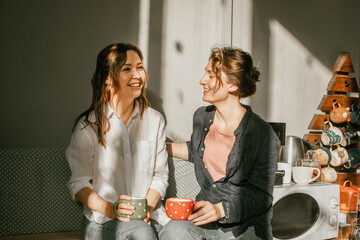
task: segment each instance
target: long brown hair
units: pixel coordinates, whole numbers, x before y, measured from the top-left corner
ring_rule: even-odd
[[[73,131],[80,120],[84,118],[85,125],[91,125],[98,137],[98,139],[102,146],[106,147],[105,135],[110,129],[110,125],[105,113],[106,104],[110,101],[110,88],[105,83],[105,82],[109,75],[113,82],[115,92],[119,91],[119,79],[120,71],[127,59],[127,51],[131,50],[136,52],[142,61],[143,57],[141,50],[136,46],[132,44],[120,43],[115,43],[106,47],[98,54],[96,68],[91,81],[93,92],[91,106],[77,117],[74,124]],[[145,110],[149,106],[145,93],[145,87],[143,87],[140,96],[134,100],[138,101],[140,106],[140,116],[142,117]],[[89,114],[94,110],[95,117],[95,121],[93,122],[89,120]]]
[[[238,48],[225,46],[221,48],[213,48],[209,59],[212,63],[212,70],[216,76],[217,84],[218,88],[222,85],[221,76],[222,71],[227,77],[228,81],[236,85],[238,89],[236,93],[240,98],[244,98],[253,95],[256,91],[256,83],[260,81],[259,78],[260,73],[257,67],[254,67],[252,58],[250,54]]]

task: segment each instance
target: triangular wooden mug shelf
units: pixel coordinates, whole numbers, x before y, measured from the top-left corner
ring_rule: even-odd
[[[321,136],[323,129],[324,122],[330,121],[329,114],[332,111],[334,102],[338,102],[342,107],[350,107],[354,102],[360,105],[359,94],[359,88],[355,77],[349,77],[349,73],[353,73],[354,71],[349,52],[341,52],[336,61],[333,68],[333,75],[329,82],[326,90],[327,94],[322,97],[317,109],[321,111],[321,114],[315,114],[310,122],[308,128],[309,132],[302,137],[306,140],[313,146],[316,140],[321,141]],[[359,132],[360,127],[356,126],[352,126],[350,122],[346,122],[341,124],[332,124],[337,127],[338,127],[343,131],[349,125],[353,127]],[[338,172],[354,172],[356,169],[347,170],[340,166],[335,168]],[[360,143],[345,147],[348,149],[353,148],[360,148]]]

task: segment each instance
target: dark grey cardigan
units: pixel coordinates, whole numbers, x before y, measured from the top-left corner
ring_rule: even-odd
[[[206,135],[213,120],[215,112],[215,106],[201,107],[195,112],[193,120],[193,132],[191,137],[191,141],[187,142],[189,153],[189,160],[195,163],[195,172],[197,180],[201,188],[200,192],[195,199],[209,201],[214,204],[222,201],[226,217],[219,220],[216,224],[224,231],[232,231],[235,236],[237,236],[244,232],[250,226],[254,226],[255,230],[257,236],[264,239],[272,239],[271,219],[272,217],[272,196],[275,178],[277,158],[280,148],[280,141],[270,125],[253,112],[252,113],[251,107],[243,105],[247,110],[237,129],[234,133],[236,137],[233,147],[228,157],[226,168],[226,176],[214,182],[203,162],[203,156],[205,148],[204,141]]]

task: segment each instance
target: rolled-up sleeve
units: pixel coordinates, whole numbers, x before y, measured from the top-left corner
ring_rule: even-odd
[[[88,134],[87,130],[92,130],[90,126],[84,127],[84,124],[80,121],[75,128],[71,138],[70,144],[67,148],[65,153],[71,172],[71,179],[67,182],[67,186],[70,191],[72,198],[75,199],[75,194],[85,187],[93,188],[90,182],[92,179],[94,155],[94,147],[92,142]]]
[[[168,186],[168,172],[169,174],[168,165],[168,154],[166,150],[166,146],[165,142],[166,138],[165,133],[165,121],[161,115],[161,117],[159,122],[158,131],[156,149],[156,153],[155,166],[153,179],[151,183],[150,188],[157,190],[160,193],[162,201],[165,198],[166,190]]]

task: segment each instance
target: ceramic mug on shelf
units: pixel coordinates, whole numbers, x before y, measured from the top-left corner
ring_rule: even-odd
[[[342,132],[343,134],[343,141],[342,139],[341,144],[343,147],[348,146],[353,144],[357,144],[359,141],[359,137],[356,130],[350,126],[349,126]]]
[[[348,154],[349,158],[347,162],[343,164],[344,167],[348,169],[353,168],[353,169],[359,167],[360,165],[360,149],[356,148],[353,148],[348,150]]]
[[[321,140],[324,145],[335,145],[340,143],[343,139],[343,135],[340,129],[336,127],[334,127],[330,121],[325,121],[323,127],[323,131],[321,135]],[[329,125],[329,127],[326,131],[326,125]]]
[[[319,178],[320,174],[320,170],[318,168],[308,167],[293,167],[292,169],[292,173],[294,182],[300,185],[306,185],[314,181]],[[316,171],[317,171],[317,174],[314,178],[313,176],[313,172]]]
[[[324,147],[322,143],[320,141],[316,140],[313,146],[313,147],[315,150],[314,157],[319,160],[321,166],[325,166],[329,164],[331,160],[332,154],[331,156],[331,151],[326,147]],[[316,147],[319,146],[318,148]]]
[[[358,104],[357,103],[353,103],[351,106],[351,111],[350,115],[351,123],[355,124],[356,125],[360,126],[360,108]]]
[[[331,150],[332,157],[330,163],[332,166],[337,167],[347,162],[349,158],[347,150],[339,145],[336,148]]]
[[[333,103],[333,108],[331,112],[330,111],[330,116],[329,116],[331,121],[338,124],[343,123],[349,120],[350,114],[350,109],[349,107],[345,108],[346,107],[341,107],[340,103],[336,102]]]
[[[147,214],[147,200],[146,198],[136,197],[131,197],[132,199],[130,200],[120,199],[115,202],[113,208],[114,211],[117,216],[125,218],[128,218],[132,220],[141,220],[145,218]],[[130,215],[120,214],[117,210],[117,208],[120,203],[125,203],[134,206],[135,208],[132,215]]]
[[[325,167],[321,169],[321,173],[320,180],[324,182],[328,182],[331,183],[336,181],[338,176],[337,177],[337,173],[335,169],[331,167]]]
[[[175,197],[171,198],[168,198],[165,205],[166,213],[168,217],[174,220],[187,220],[190,215],[194,212],[194,207],[197,203],[198,202],[191,200],[193,199],[186,198],[182,198]]]

